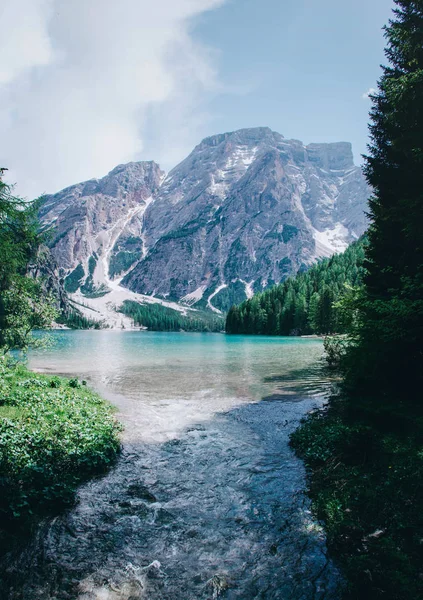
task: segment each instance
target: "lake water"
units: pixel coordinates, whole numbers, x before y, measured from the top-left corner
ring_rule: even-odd
[[[43,524],[34,540],[10,568],[12,587],[8,599],[90,600],[190,600],[207,598],[306,600],[339,598],[339,575],[326,554],[324,534],[312,516],[305,493],[305,468],[288,447],[289,436],[306,412],[322,402],[329,383],[322,369],[323,346],[320,340],[178,333],[94,331],[63,331],[54,333],[55,344],[51,349],[30,354],[30,367],[50,372],[78,375],[117,405],[119,418],[125,424],[123,453],[114,469],[107,475],[80,488],[77,506],[65,514]]]

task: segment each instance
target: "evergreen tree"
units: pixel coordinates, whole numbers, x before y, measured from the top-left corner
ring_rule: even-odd
[[[30,267],[37,259],[37,254],[42,241],[37,218],[37,204],[28,204],[13,195],[11,187],[3,182],[0,177],[0,349],[24,348],[28,343],[32,329],[48,327],[56,314],[51,299],[45,296],[40,282],[29,276]]]
[[[384,29],[388,44],[386,52],[390,65],[384,68],[378,91],[372,98],[370,155],[366,158],[366,175],[375,192],[370,204],[371,225],[369,232],[364,293],[360,306],[361,315],[358,345],[350,353],[351,368],[347,381],[357,393],[383,398],[403,395],[404,386],[411,383],[420,393],[423,380],[423,114],[423,0],[396,0],[395,19]],[[420,394],[408,396],[415,401]]]

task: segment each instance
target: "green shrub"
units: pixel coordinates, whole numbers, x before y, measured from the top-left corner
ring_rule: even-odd
[[[17,522],[24,522],[34,513],[50,512],[73,501],[76,488],[81,481],[104,469],[114,461],[120,448],[118,433],[120,428],[109,405],[76,378],[68,380],[58,377],[31,373],[21,364],[12,364],[3,357],[0,361],[0,440],[0,522],[5,526]]]
[[[78,379],[76,378],[71,378],[68,383],[69,387],[73,388],[77,388],[81,387],[81,385]]]
[[[423,528],[421,518],[421,509],[423,498],[423,459],[421,429],[416,425],[416,431],[405,435],[380,431],[368,423],[349,418],[344,404],[340,397],[333,397],[329,408],[313,413],[291,437],[292,445],[308,466],[309,490],[316,516],[324,523],[329,548],[338,561],[347,580],[347,587],[344,598],[350,600],[373,599],[390,600],[423,599],[423,586],[421,576]]]

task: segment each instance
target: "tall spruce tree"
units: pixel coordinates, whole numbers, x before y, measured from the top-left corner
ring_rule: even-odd
[[[371,139],[365,170],[367,178],[374,190],[374,195],[370,201],[371,226],[369,232],[364,293],[361,305],[361,327],[358,333],[358,343],[349,355],[351,368],[347,379],[352,389],[373,399],[381,398],[384,403],[390,398],[406,396],[415,401],[420,397],[423,380],[423,0],[395,0],[394,18],[385,29],[389,66],[384,67],[377,91],[372,98],[371,123],[370,127]],[[420,391],[418,395],[402,393],[409,387]]]

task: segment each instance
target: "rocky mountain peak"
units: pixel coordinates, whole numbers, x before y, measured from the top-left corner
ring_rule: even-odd
[[[343,170],[355,167],[354,166],[354,162],[352,146],[349,142],[339,142],[335,143],[318,144],[314,143],[310,144],[306,147],[309,161],[320,168],[328,170]]]
[[[214,135],[206,138],[195,148],[193,152],[201,151],[207,146],[215,147],[227,142],[237,145],[255,146],[267,142],[272,142],[276,139],[283,139],[282,135],[273,131],[268,127],[257,127],[253,128],[245,128],[221,134]]]
[[[52,247],[56,259],[78,293],[89,294],[119,289],[214,310],[225,310],[233,303],[286,278],[320,258],[342,250],[365,231],[367,224],[365,213],[370,192],[360,168],[353,165],[352,145],[346,142],[304,145],[301,141],[288,139],[266,127],[255,127],[224,133],[206,138],[178,165],[166,177],[155,162],[136,162],[119,165],[103,178],[79,184],[47,198],[41,212],[45,221],[55,225],[56,235]]]
[[[104,177],[98,181],[98,187],[96,193],[101,193],[112,196],[117,197],[124,193],[129,193],[139,191],[144,192],[146,187],[156,189],[160,186],[164,174],[161,170],[158,164],[153,161],[144,161],[140,162],[133,162],[119,165],[112,170]]]

